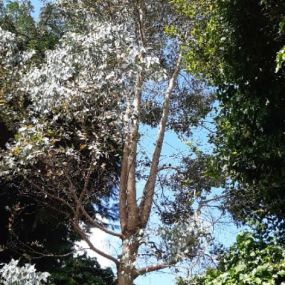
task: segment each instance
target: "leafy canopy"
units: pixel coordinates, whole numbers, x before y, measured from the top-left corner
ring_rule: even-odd
[[[209,83],[215,88],[219,102],[219,112],[216,119],[217,127],[217,133],[211,138],[215,145],[216,167],[228,183],[224,184],[230,194],[227,204],[237,220],[244,221],[245,217],[261,218],[272,215],[284,218],[285,156],[284,133],[285,127],[284,109],[285,105],[284,92],[285,88],[284,69],[279,63],[278,70],[276,74],[276,53],[280,51],[278,57],[282,56],[282,48],[285,42],[284,31],[282,24],[284,20],[284,1],[225,1],[215,0],[187,2],[183,1],[172,1],[178,10],[186,17],[192,19],[194,27],[190,32],[192,38],[188,43],[188,52],[185,58],[187,62],[188,69],[195,74],[207,78]]]

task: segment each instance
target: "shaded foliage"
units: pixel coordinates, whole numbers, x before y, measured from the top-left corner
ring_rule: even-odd
[[[78,285],[76,284],[89,285],[114,285],[114,274],[110,268],[102,269],[96,259],[89,258],[85,255],[78,255],[80,256],[70,258],[53,271],[49,284],[53,285],[55,284]]]
[[[217,133],[212,137],[212,141],[216,146],[215,152],[217,173],[221,173],[225,178],[225,185],[229,198],[226,204],[237,220],[245,221],[249,217],[262,219],[266,216],[274,216],[284,219],[285,155],[284,135],[285,125],[284,109],[285,105],[284,91],[285,87],[285,70],[282,66],[276,74],[276,54],[284,45],[285,39],[284,30],[282,24],[284,17],[284,1],[225,1],[215,0],[186,2],[182,0],[172,1],[178,10],[193,21],[193,30],[190,32],[194,40],[189,42],[188,51],[186,58],[188,69],[195,74],[205,77],[211,85],[215,86],[218,99],[220,104],[217,119]]]

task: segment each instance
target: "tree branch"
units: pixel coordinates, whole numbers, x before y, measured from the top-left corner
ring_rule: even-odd
[[[128,156],[128,161],[127,194],[128,216],[128,221],[127,228],[128,226],[128,231],[132,232],[136,231],[138,222],[138,210],[136,194],[136,165],[137,149],[139,130],[139,120],[141,105],[141,94],[144,78],[142,70],[137,76],[135,88],[135,91],[133,103],[134,110],[132,116],[135,118],[130,118],[132,121],[132,126],[130,129],[130,147],[129,145],[130,150]]]
[[[121,233],[117,233],[109,230],[103,226],[101,225],[97,222],[88,214],[83,206],[79,206],[81,207],[82,214],[86,217],[90,224],[102,231],[113,236],[118,237],[121,239],[123,238],[123,235]]]
[[[165,133],[166,125],[168,119],[170,100],[171,95],[175,85],[178,74],[180,70],[181,54],[179,54],[174,71],[169,81],[169,83],[165,93],[163,108],[163,113],[160,122],[160,126],[154,152],[153,151],[152,161],[149,174],[148,179],[144,188],[143,193],[142,200],[140,206],[140,210],[141,226],[145,227],[148,221],[153,201],[154,190],[158,171],[158,166],[162,147]]]
[[[92,250],[96,253],[115,263],[118,267],[119,264],[119,261],[117,259],[110,255],[102,251],[95,247],[88,237],[86,233],[82,230],[78,224],[78,223],[73,222],[73,226],[76,231],[85,242],[87,243],[91,250]]]
[[[25,180],[45,195],[46,195],[52,199],[53,199],[61,203],[66,206],[70,209],[72,213],[75,213],[74,209],[71,206],[66,200],[62,198],[52,194],[47,191],[43,189],[35,183],[29,179],[23,176],[22,176],[24,180]]]
[[[99,223],[94,220],[88,213],[85,209],[83,204],[79,197],[77,195],[73,184],[68,175],[67,178],[70,184],[70,190],[75,201],[76,206],[76,210],[74,214],[74,219],[76,220],[80,220],[81,217],[80,212],[81,210],[81,213],[88,221],[91,225],[108,234],[118,237],[122,239],[122,234],[111,231],[106,228]],[[85,192],[87,191],[83,189],[84,193]]]
[[[128,155],[129,151],[126,143],[126,141],[123,149],[123,153],[120,178],[119,200],[120,220],[121,230],[123,234],[124,234],[127,229],[127,222],[128,218],[127,211],[127,187],[128,167]]]
[[[158,264],[145,267],[137,270],[136,273],[136,277],[139,277],[137,276],[142,275],[150,272],[157,271],[163,269],[168,268],[175,264],[176,262],[177,261],[173,261],[171,262]]]

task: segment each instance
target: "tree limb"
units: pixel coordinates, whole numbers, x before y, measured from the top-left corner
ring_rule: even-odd
[[[163,269],[168,268],[175,264],[177,262],[175,261],[170,261],[172,262],[158,264],[145,267],[137,270],[136,273],[136,277],[140,275],[144,275],[143,274],[151,272],[156,271]]]
[[[145,227],[148,221],[153,201],[154,190],[158,171],[158,166],[165,133],[166,125],[168,119],[170,100],[171,95],[175,85],[178,74],[180,70],[181,54],[179,54],[174,71],[169,81],[169,83],[165,93],[162,116],[160,122],[160,126],[154,152],[153,151],[152,161],[149,174],[148,179],[144,188],[143,193],[142,200],[140,206],[140,210],[141,226]]]
[[[73,222],[73,226],[76,231],[85,242],[87,243],[91,250],[92,250],[96,253],[115,263],[118,267],[119,264],[119,261],[117,259],[110,255],[102,251],[95,247],[88,237],[86,233],[82,230],[78,224],[78,223]]]

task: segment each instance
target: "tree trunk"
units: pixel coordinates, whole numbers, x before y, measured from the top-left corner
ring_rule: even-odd
[[[120,272],[118,273],[117,284],[115,285],[133,285],[134,278],[126,272]]]
[[[115,285],[133,285],[133,280],[137,277],[136,272],[135,266],[134,264],[137,258],[137,253],[139,246],[138,242],[134,240],[137,238],[134,236],[130,236],[129,238],[124,240],[123,243],[122,250],[122,254],[121,258],[117,267],[117,284]]]

